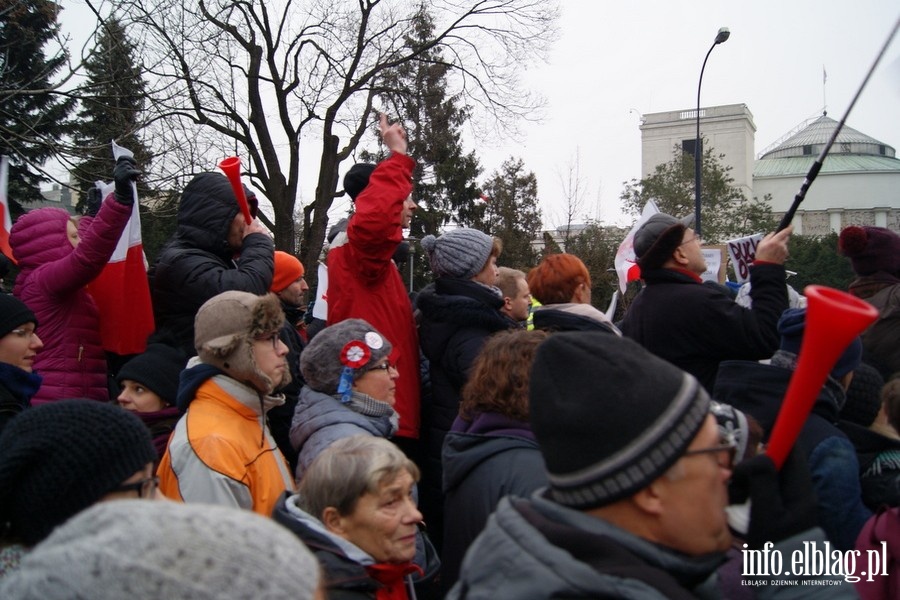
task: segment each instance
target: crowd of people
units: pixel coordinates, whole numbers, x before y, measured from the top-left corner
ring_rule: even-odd
[[[726,287],[702,281],[706,264],[690,219],[654,214],[634,233],[634,248],[643,286],[618,323],[592,305],[590,271],[574,254],[550,254],[526,271],[504,267],[501,241],[477,229],[459,228],[421,239],[435,280],[415,295],[406,291],[395,260],[416,208],[405,129],[381,116],[378,127],[389,154],[380,164],[355,164],[343,179],[353,213],[333,234],[328,252],[327,320],[316,332],[303,327],[308,287],[300,260],[276,248],[256,218],[247,223],[226,175],[216,172],[197,174],[183,190],[175,233],[148,270],[156,327],[143,352],[120,363],[105,360],[90,283],[105,266],[132,210],[138,164],[122,157],[114,169],[115,190],[80,221],[57,209],[36,209],[17,219],[9,239],[19,271],[11,294],[0,293],[0,598],[122,597],[359,599],[728,598],[899,598],[900,557],[900,235],[886,228],[847,226],[835,250],[848,257],[857,276],[848,291],[879,309],[879,318],[840,352],[784,465],[777,466],[765,451],[809,328],[806,309],[789,302],[786,274],[791,227],[763,237],[750,270],[750,291],[740,303]],[[793,556],[810,548],[860,554],[859,561],[786,573],[746,565],[764,552]],[[880,553],[877,577],[860,572],[870,553]]]

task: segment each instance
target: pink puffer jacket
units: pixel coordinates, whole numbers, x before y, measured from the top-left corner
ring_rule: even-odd
[[[116,201],[110,196],[104,201],[100,211],[87,228],[80,228],[81,240],[77,248],[73,248],[67,234],[68,213],[62,209],[44,208],[30,211],[16,221],[10,235],[10,243],[21,270],[12,292],[34,312],[39,324],[39,334],[44,345],[35,358],[34,370],[43,377],[43,384],[31,401],[33,405],[66,398],[84,398],[108,401],[106,362],[99,335],[99,314],[95,303],[85,288],[105,267],[131,214],[132,208]]]

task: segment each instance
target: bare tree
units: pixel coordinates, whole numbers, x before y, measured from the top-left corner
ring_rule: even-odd
[[[558,226],[563,233],[563,251],[568,251],[569,241],[573,236],[572,227],[579,214],[583,211],[587,192],[587,186],[580,170],[580,149],[576,148],[575,155],[566,163],[565,171],[558,174],[562,191],[562,196],[565,203],[563,209],[562,224]]]
[[[535,118],[542,101],[521,88],[518,78],[522,65],[544,57],[558,14],[554,3],[543,0],[436,0],[427,6],[436,23],[431,39],[413,49],[403,42],[418,6],[409,0],[200,0],[196,3],[177,0],[122,0],[115,3],[118,16],[128,23],[129,34],[140,43],[151,95],[148,143],[163,161],[172,160],[171,172],[209,169],[217,159],[234,152],[242,157],[245,172],[273,205],[276,246],[289,251],[295,250],[294,216],[302,162],[318,161],[314,200],[304,206],[300,254],[308,270],[313,267],[325,237],[328,213],[337,191],[339,165],[353,154],[373,120],[387,72],[437,49],[452,74],[452,82],[481,127],[510,134],[522,118]],[[303,154],[314,139],[320,144],[317,153]]]

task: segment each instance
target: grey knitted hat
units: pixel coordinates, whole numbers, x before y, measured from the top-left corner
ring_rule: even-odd
[[[273,294],[258,296],[244,291],[225,291],[205,302],[199,309],[194,321],[195,347],[202,362],[218,367],[235,379],[251,386],[265,394],[271,394],[276,387],[276,383],[259,370],[253,357],[252,344],[255,338],[279,332],[285,320],[278,297]],[[286,369],[280,387],[290,382],[290,369]]]
[[[24,558],[18,570],[8,575],[0,585],[0,597],[9,600],[59,600],[75,598],[114,599],[176,598],[185,600],[280,599],[308,600],[314,597],[319,584],[320,568],[315,558],[302,542],[287,529],[269,519],[248,511],[213,505],[192,505],[164,501],[124,500],[101,503],[83,512],[62,526]]]
[[[681,457],[700,429],[709,412],[710,399],[694,377],[650,353],[634,341],[599,332],[560,332],[552,335],[538,347],[530,380],[530,411],[532,427],[545,462],[550,483],[548,497],[561,504],[581,510],[603,506],[632,495],[657,479]]]
[[[0,529],[4,523],[9,525],[11,533],[29,546],[43,539],[57,526],[102,498],[158,457],[148,429],[135,414],[115,405],[91,400],[74,399],[51,402],[28,409],[11,420],[0,435]]]
[[[361,319],[347,319],[327,327],[320,331],[301,353],[300,368],[307,385],[313,390],[330,395],[337,393],[341,375],[345,366],[341,358],[342,351],[348,343],[356,341],[368,348],[370,356],[354,373],[354,380],[358,378],[373,366],[392,353],[392,344],[369,323]]]
[[[428,235],[422,238],[421,244],[428,256],[433,273],[439,277],[448,277],[462,279],[470,279],[482,270],[490,257],[494,241],[492,237],[478,230],[469,228],[461,228],[449,231],[438,237]]]

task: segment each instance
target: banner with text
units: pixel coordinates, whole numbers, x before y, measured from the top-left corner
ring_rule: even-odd
[[[750,236],[744,237],[729,241],[726,243],[728,254],[734,268],[736,281],[740,283],[746,283],[749,279],[749,268],[755,258],[756,250],[759,243],[763,238],[763,233]]]

